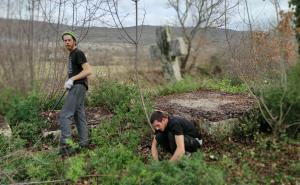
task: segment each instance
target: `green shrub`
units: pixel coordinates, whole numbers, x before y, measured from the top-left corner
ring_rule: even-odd
[[[272,114],[274,116],[278,119],[271,122],[269,122],[271,129],[272,127],[273,134],[278,136],[286,133],[291,136],[296,136],[299,131],[299,124],[300,116],[299,112],[300,108],[300,90],[299,92],[300,86],[299,82],[300,76],[300,63],[290,69],[287,76],[287,84],[282,84],[280,83],[276,84],[274,83],[270,85],[265,87],[262,91],[262,93],[257,95],[262,97],[266,106]],[[281,114],[284,116],[281,122],[279,119]],[[267,115],[266,109],[264,112]]]
[[[1,160],[0,163],[1,167],[1,171],[7,173],[7,176],[4,176],[0,175],[0,184],[11,184],[10,178],[6,177],[8,176],[16,182],[42,181],[53,180],[60,179],[65,170],[63,162],[58,157],[56,152],[50,152],[52,151],[34,153],[23,150],[21,153],[16,153],[11,156],[5,160]]]
[[[99,174],[101,174],[101,183],[106,184],[116,184],[115,178],[119,180],[117,184],[143,184],[147,185],[154,184],[183,184],[181,183],[190,184],[224,184],[224,172],[220,169],[208,166],[204,161],[201,153],[194,153],[191,158],[184,158],[180,161],[174,163],[167,161],[158,162],[153,160],[150,164],[144,164],[139,157],[136,156],[132,151],[127,149],[125,145],[118,144],[120,145],[114,145],[109,148],[100,148],[92,152],[90,162],[91,170],[95,170]]]
[[[128,175],[124,176],[121,181],[121,184],[130,184],[134,183],[139,184],[171,184],[169,185],[176,184],[224,184],[224,172],[220,169],[211,167],[204,162],[203,158],[201,153],[194,153],[191,158],[184,158],[178,162],[174,163],[167,161],[158,162],[154,161],[151,164],[143,166],[134,165],[129,167]]]
[[[30,160],[28,156],[24,154],[26,153],[24,152],[21,153],[13,154],[14,158],[9,158],[0,162],[1,166],[1,171],[5,173],[6,174],[5,176],[1,174],[0,177],[0,184],[11,184],[10,178],[11,179],[12,179],[16,182],[22,182],[26,181],[30,179],[29,175],[27,173],[25,165],[26,167],[26,165],[29,161]]]
[[[131,101],[137,100],[135,99],[138,98],[138,93],[135,87],[131,85],[127,85],[112,81],[102,81],[100,85],[93,90],[90,97],[89,98],[89,102],[91,106],[103,106],[107,108],[111,111],[115,112],[117,108],[121,108],[126,111],[126,109],[130,110]]]
[[[170,84],[163,88],[159,90],[158,94],[163,96],[165,95],[177,93],[181,93],[194,91],[200,89],[216,90],[224,92],[233,93],[242,93],[247,91],[247,90],[246,86],[242,83],[240,83],[234,82],[229,79],[221,79],[223,80],[215,79],[206,79],[200,80],[194,79],[190,76],[186,76],[184,79],[173,84]]]
[[[46,99],[45,101],[44,99],[41,105],[42,108],[41,108],[43,111],[52,110],[59,99],[63,94],[62,93],[64,92],[59,93],[57,96],[55,96],[51,97]],[[56,110],[60,110],[62,107],[64,102],[64,98],[67,96],[65,94],[64,96],[58,104],[56,108]]]
[[[34,143],[38,140],[41,135],[41,129],[46,126],[42,120],[41,111],[50,101],[43,101],[42,94],[35,91],[30,92],[28,95],[22,95],[19,93],[14,91],[12,92],[8,89],[2,92],[3,97],[0,98],[0,111],[5,111],[4,116],[8,121],[14,134],[14,135],[18,135],[23,139],[27,140],[27,143],[30,144]]]
[[[40,181],[55,180],[63,174],[63,173],[66,169],[63,168],[64,166],[62,162],[58,157],[56,152],[44,152],[31,156],[27,161],[25,164],[24,168],[26,169],[26,173],[29,177],[31,181]]]
[[[233,132],[234,136],[241,139],[254,139],[257,134],[259,133],[260,125],[259,119],[260,117],[260,113],[258,108],[255,108],[250,111],[244,114],[240,119],[240,123],[235,126]]]
[[[91,153],[91,157],[90,162],[91,170],[95,170],[98,174],[102,174],[101,181],[105,184],[116,184],[116,179],[118,179],[124,175],[126,175],[126,171],[129,165],[130,166],[135,165],[140,166],[144,166],[142,162],[139,159],[133,152],[133,151],[128,150],[124,145],[120,144],[116,145],[113,145],[109,148],[106,147],[97,149]]]
[[[299,161],[297,162],[296,163],[291,165],[290,169],[292,173],[293,174],[297,177],[300,177],[300,162]]]
[[[158,94],[163,96],[165,95],[177,93],[189,92],[194,91],[200,88],[201,87],[201,83],[200,83],[195,80],[190,76],[186,76],[185,78],[180,81],[176,82],[177,83],[170,84],[163,88],[159,90]]]
[[[137,148],[139,143],[140,143],[141,136],[147,131],[148,127],[141,123],[131,123],[123,124],[118,121],[118,118],[113,118],[113,120],[108,120],[101,123],[98,128],[92,129],[91,134],[91,142],[96,145],[100,147],[110,147],[115,145],[122,144],[126,145],[127,148],[133,151]]]
[[[8,138],[2,135],[0,135],[0,157],[4,156],[10,153],[23,148],[25,144],[25,141],[19,137],[13,136],[15,137]]]
[[[23,139],[27,141],[27,144],[31,146],[32,144],[36,143],[36,141],[40,139],[42,135],[42,129],[43,125],[42,122],[38,121],[26,122],[21,121],[23,122],[20,122],[16,125],[13,127],[13,131],[14,135],[18,135],[21,139]]]
[[[206,89],[218,90],[223,92],[234,93],[242,93],[247,91],[247,88],[245,84],[238,84],[234,85],[234,84],[230,79],[214,80],[208,79],[210,80],[204,80],[201,85],[201,88]]]
[[[0,95],[0,114],[5,115],[12,107],[13,103],[18,101],[21,97],[21,94],[18,92],[14,90],[8,88],[6,89],[1,90]]]
[[[38,120],[40,117],[39,113],[41,109],[42,104],[41,100],[41,96],[37,93],[35,92],[30,93],[27,97],[23,97],[21,96],[14,99],[6,113],[5,116],[9,121],[11,126],[15,126],[18,122],[22,121],[29,122]]]
[[[103,81],[99,87],[94,89],[89,98],[89,104],[92,106],[104,106],[106,107],[115,114],[114,119],[113,117],[113,122],[120,124],[120,127],[123,127],[129,124],[136,126],[146,121],[145,116],[138,89],[135,86],[123,84],[117,82]],[[149,110],[151,109],[151,104],[148,97],[145,97],[144,100],[146,105],[146,109]]]
[[[78,179],[86,174],[86,170],[85,165],[84,155],[79,155],[77,156],[71,157],[67,159],[67,168],[65,174],[65,178],[74,182],[76,182]]]

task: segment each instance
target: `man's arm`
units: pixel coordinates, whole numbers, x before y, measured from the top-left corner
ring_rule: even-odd
[[[154,160],[158,160],[158,155],[157,146],[157,142],[155,138],[155,135],[152,142],[151,150],[152,156]]]
[[[184,138],[184,135],[175,135],[175,140],[177,147],[173,155],[170,160],[171,161],[175,161],[179,159],[179,158],[185,154]]]
[[[83,70],[78,74],[72,77],[71,79],[74,81],[82,79],[92,74],[92,70],[90,65],[86,62],[87,63],[83,63],[82,66]]]

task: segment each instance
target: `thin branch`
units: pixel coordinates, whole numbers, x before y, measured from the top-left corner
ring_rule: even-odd
[[[67,182],[70,180],[54,180],[50,181],[40,181],[30,182],[16,183],[11,184],[13,185],[26,185],[41,184],[51,184],[60,183]]]
[[[0,170],[0,174],[2,174],[7,177],[11,184],[15,184],[14,180],[6,173],[2,171],[4,170]]]
[[[117,0],[113,0],[113,5],[115,12],[112,11],[112,8],[108,2],[107,0],[107,3],[109,8],[109,12],[110,12],[116,27],[117,27],[120,34],[127,42],[134,45],[135,47],[135,61],[134,65],[135,77],[136,84],[138,89],[140,98],[144,112],[145,115],[148,123],[152,131],[154,132],[154,129],[151,124],[149,120],[149,118],[145,103],[143,94],[141,88],[139,80],[138,68],[138,64],[139,40],[141,36],[142,32],[141,30],[140,35],[139,37],[138,28],[138,0],[132,0],[135,4],[135,23],[136,21],[135,30],[135,39],[130,36],[123,25],[118,12],[117,7]],[[125,33],[126,37],[123,37],[125,36],[121,34],[122,32],[118,29],[120,29]],[[144,13],[143,22],[144,23],[145,14]],[[142,24],[142,31],[144,25]]]

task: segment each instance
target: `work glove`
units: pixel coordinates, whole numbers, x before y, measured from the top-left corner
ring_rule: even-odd
[[[68,90],[70,90],[72,88],[74,81],[71,79],[69,79],[65,82],[64,87],[65,88]]]

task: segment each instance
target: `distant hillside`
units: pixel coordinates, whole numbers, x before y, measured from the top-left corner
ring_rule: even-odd
[[[127,43],[121,36],[122,31],[116,28],[98,27],[90,27],[88,30],[87,35],[84,36],[82,42],[86,42],[102,44],[117,43]],[[1,30],[0,36],[0,40],[13,40],[17,38],[20,31],[27,32],[30,28],[31,24],[29,21],[21,20],[12,20],[0,19],[0,28],[12,30],[17,30],[11,32],[9,36],[2,31]],[[50,23],[44,22],[37,22],[37,21],[33,23],[34,25],[34,35],[36,36],[52,38],[55,40],[55,38],[59,37],[63,30],[69,29],[69,26],[65,25],[58,25]],[[209,28],[206,32],[202,31],[200,33],[204,35],[207,39],[216,44],[222,46],[226,44],[226,35],[224,29],[214,28]],[[140,42],[142,46],[143,45],[148,46],[155,43],[155,31],[158,26],[149,26],[145,25],[144,24]],[[240,38],[245,33],[243,32],[231,30],[227,30],[228,37],[231,39],[236,39]],[[177,36],[181,35],[181,29],[178,27],[172,27],[173,34]],[[134,37],[135,33],[135,27],[127,27],[126,29],[130,35]],[[80,30],[84,33],[87,29],[85,28],[82,29],[77,27],[76,30]],[[142,26],[139,26],[139,30],[141,30]],[[80,33],[79,31],[76,33]]]
[[[121,34],[125,35],[122,30],[114,28],[94,27],[90,28],[88,33],[84,41],[86,42],[105,43],[122,43],[127,41],[122,38]],[[206,38],[214,43],[226,43],[226,34],[224,29],[214,28],[209,28],[205,33],[203,29],[200,33],[203,34]],[[141,40],[140,41],[142,45],[150,45],[155,43],[155,31],[158,26],[152,26],[144,25],[143,28],[139,25],[139,30],[143,29],[142,30]],[[227,33],[230,39],[236,39],[241,37],[244,32],[237,31],[231,30],[227,30]],[[181,34],[181,28],[179,27],[171,27],[173,35],[180,36]],[[126,28],[126,30],[134,39],[135,37],[135,27],[130,27]]]

